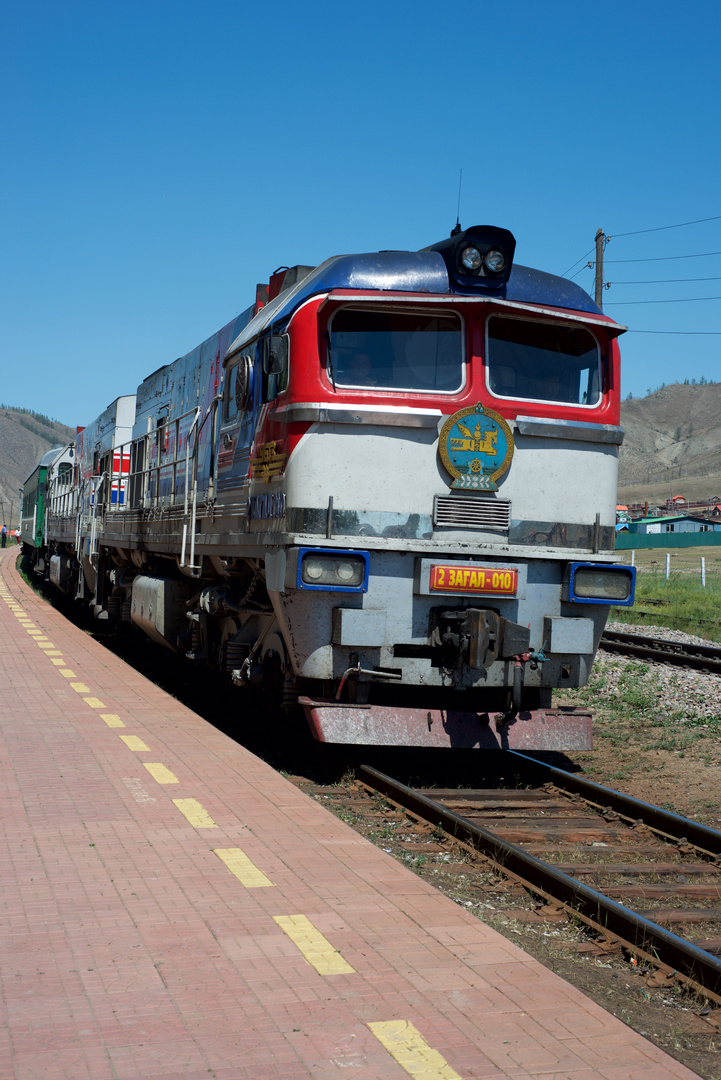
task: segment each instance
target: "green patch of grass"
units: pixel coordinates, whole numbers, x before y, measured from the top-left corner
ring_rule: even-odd
[[[715,577],[703,587],[699,577],[673,571],[667,580],[659,565],[656,569],[646,570],[639,574],[637,581],[635,606],[630,608],[613,608],[611,615],[613,620],[635,626],[642,626],[652,620],[654,624],[690,633],[715,641],[721,641],[721,621],[718,614],[721,609],[721,582]]]

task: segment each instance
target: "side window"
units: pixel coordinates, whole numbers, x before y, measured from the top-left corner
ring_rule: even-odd
[[[223,397],[223,417],[225,422],[232,422],[248,410],[252,403],[253,360],[250,353],[245,353],[233,358],[226,370]]]
[[[231,421],[237,417],[238,413],[238,407],[235,394],[235,386],[238,369],[239,359],[237,356],[234,361],[226,368],[224,384],[223,405],[223,417],[225,421]]]
[[[288,363],[289,343],[287,334],[270,333],[263,336],[259,343],[259,358],[262,369],[262,401],[271,401],[287,388],[288,382]]]

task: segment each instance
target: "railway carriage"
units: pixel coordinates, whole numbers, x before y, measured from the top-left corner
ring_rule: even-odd
[[[50,514],[47,539],[54,579],[92,603],[97,614],[130,619],[157,641],[226,672],[239,687],[262,686],[292,707],[299,700],[317,738],[334,742],[574,750],[590,746],[590,716],[578,710],[552,707],[551,691],[585,684],[610,605],[632,603],[634,574],[613,552],[620,406],[619,325],[599,311],[584,291],[567,280],[513,264],[515,238],[505,229],[474,226],[417,252],[395,251],[337,256],[318,266],[277,270],[246,311],[194,351],[150,375],[132,398],[133,424],[105,424],[106,440],[89,455],[85,436],[75,449],[76,519]]]

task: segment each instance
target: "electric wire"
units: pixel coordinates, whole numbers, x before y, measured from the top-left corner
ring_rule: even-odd
[[[671,229],[693,225],[700,223],[704,223],[716,220],[721,220],[721,215],[716,216],[667,226],[622,233],[616,233],[609,235],[607,239],[617,238],[631,236],[660,231],[665,231]]]
[[[635,328],[631,329],[629,328],[626,333],[638,333],[662,335],[685,336],[721,336],[721,331],[673,331],[651,330],[647,330]]]
[[[616,306],[621,306],[645,304],[657,304],[678,303],[717,300],[721,300],[721,296],[713,296],[711,297],[680,298],[657,300],[633,301],[608,301],[607,306],[615,305]]]
[[[709,252],[678,256],[668,256],[638,259],[604,260],[604,265],[623,263],[632,263],[656,261],[667,261],[690,258],[709,257],[707,256],[721,255],[721,251]]]
[[[702,278],[678,279],[657,279],[633,281],[615,281],[608,283],[615,285],[630,285],[643,284],[666,283],[680,283],[689,282],[712,281],[721,280],[721,277],[704,277]]]
[[[564,277],[580,262],[587,258],[589,254],[591,254],[595,251],[595,247],[587,252],[584,256],[577,260],[560,276]]]

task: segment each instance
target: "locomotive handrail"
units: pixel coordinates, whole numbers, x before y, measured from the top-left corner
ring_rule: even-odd
[[[186,565],[185,556],[186,550],[189,506],[188,494],[190,441],[194,431],[200,415],[200,408],[196,406],[194,418],[186,438],[185,467],[184,500],[184,515],[182,536],[180,566],[182,567]]]

